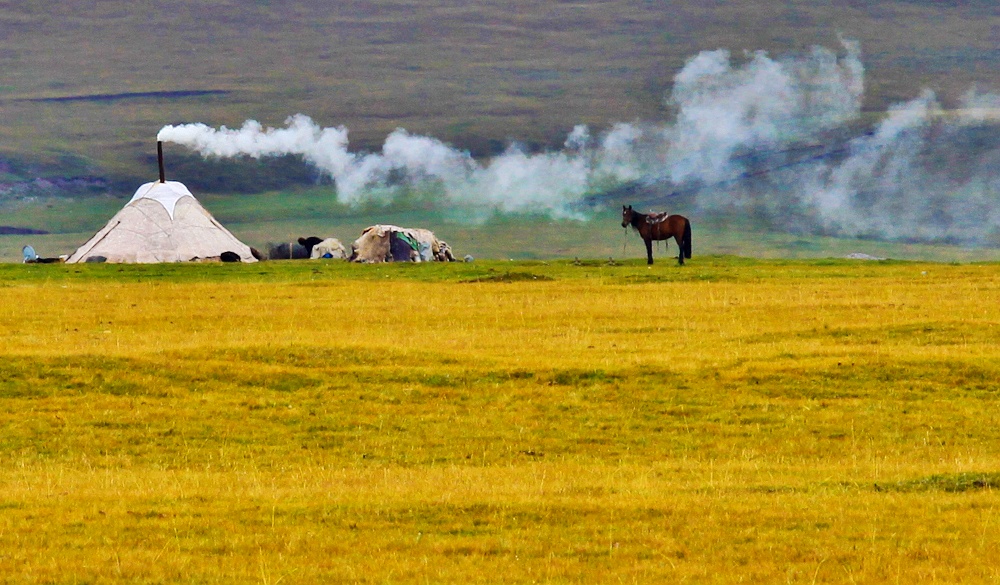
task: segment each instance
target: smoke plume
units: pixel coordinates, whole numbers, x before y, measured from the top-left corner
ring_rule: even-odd
[[[409,188],[419,188],[440,192],[442,203],[491,208],[503,212],[541,209],[564,217],[580,216],[571,206],[587,192],[592,158],[581,148],[568,148],[561,152],[529,153],[512,144],[506,152],[482,165],[468,154],[431,137],[413,135],[399,128],[387,137],[380,153],[356,153],[348,151],[348,131],[345,127],[321,128],[307,116],[298,114],[287,119],[285,128],[266,128],[252,119],[236,130],[223,127],[215,129],[199,123],[165,127],[158,133],[158,140],[182,144],[206,156],[225,157],[247,155],[256,158],[285,154],[299,155],[335,180],[338,199],[346,203],[355,203],[374,198],[391,197],[401,181]],[[577,133],[586,134],[586,129],[578,129]]]
[[[556,217],[586,217],[588,204],[626,185],[641,185],[648,201],[663,210],[683,201],[685,214],[749,213],[779,228],[810,233],[925,241],[994,243],[1000,233],[1000,212],[996,211],[1000,182],[1000,140],[992,137],[994,125],[1000,122],[1000,96],[972,88],[957,107],[946,111],[930,90],[877,116],[863,115],[864,73],[859,44],[843,39],[839,51],[816,46],[805,54],[774,58],[761,51],[735,59],[727,50],[705,51],[691,58],[677,74],[666,103],[675,113],[671,121],[619,123],[597,133],[584,125],[572,129],[560,150],[532,153],[513,143],[502,154],[484,162],[439,140],[398,129],[387,137],[379,153],[351,152],[346,127],[323,128],[302,113],[290,117],[283,128],[264,127],[251,119],[238,129],[192,124],[164,127],[157,137],[214,157],[298,155],[334,180],[339,201],[352,204],[372,200],[391,201],[402,189],[429,193],[443,205],[462,206],[476,213],[544,211]]]

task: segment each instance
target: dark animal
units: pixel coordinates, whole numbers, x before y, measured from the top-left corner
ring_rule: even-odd
[[[307,257],[311,256],[312,250],[315,246],[323,241],[323,238],[313,236],[305,238],[302,237],[298,238],[298,243],[307,249]]]
[[[220,256],[221,262],[228,263],[237,263],[242,261],[239,254],[231,251],[224,251]]]
[[[309,252],[303,245],[293,242],[277,244],[268,244],[268,252],[267,256],[269,260],[294,259],[309,259]]]
[[[648,264],[653,264],[652,245],[653,241],[667,240],[673,236],[679,248],[678,258],[680,266],[684,264],[685,258],[690,259],[692,244],[691,226],[688,219],[680,215],[654,214],[644,214],[634,211],[631,206],[623,206],[622,217],[622,228],[630,226],[634,228],[642,238],[646,246]]]

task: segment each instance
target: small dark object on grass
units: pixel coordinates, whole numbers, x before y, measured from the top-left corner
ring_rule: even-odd
[[[27,245],[22,248],[23,258],[23,263],[44,263],[42,264],[64,262],[66,257],[39,257],[32,246]]]

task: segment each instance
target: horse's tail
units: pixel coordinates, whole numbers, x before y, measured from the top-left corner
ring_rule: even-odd
[[[683,237],[683,242],[681,246],[681,251],[686,259],[690,259],[692,254],[692,233],[690,221],[685,218],[685,223]]]

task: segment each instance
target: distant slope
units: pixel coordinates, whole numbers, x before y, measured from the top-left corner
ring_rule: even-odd
[[[190,122],[235,126],[250,118],[277,126],[289,115],[302,111],[324,125],[350,127],[353,148],[374,149],[396,126],[428,134],[478,154],[494,153],[512,138],[537,147],[560,145],[570,127],[581,122],[602,128],[614,122],[670,117],[662,98],[684,62],[702,50],[796,52],[815,44],[835,46],[839,35],[860,41],[867,71],[866,108],[882,112],[888,104],[914,97],[925,86],[935,90],[947,105],[975,82],[986,88],[997,87],[1000,74],[994,30],[999,18],[992,2],[764,2],[683,1],[667,3],[620,0],[581,2],[516,2],[397,0],[334,2],[308,0],[292,3],[194,1],[167,5],[149,0],[109,0],[95,3],[5,3],[0,8],[0,156],[28,162],[57,175],[68,155],[98,174],[140,178],[146,171],[155,133],[163,124]],[[145,96],[141,99],[79,99],[92,96]]]

